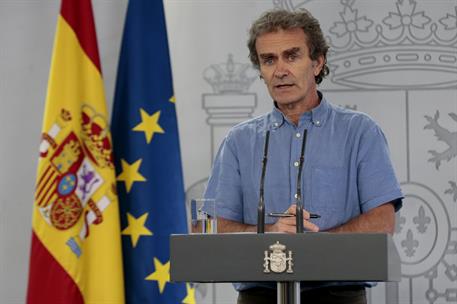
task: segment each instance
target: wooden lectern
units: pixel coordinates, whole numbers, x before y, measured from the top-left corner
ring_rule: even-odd
[[[307,232],[302,234],[269,233],[261,234],[248,233],[171,235],[170,247],[170,273],[172,281],[193,282],[257,282],[261,281],[278,282],[278,303],[296,303],[300,297],[299,281],[401,281],[400,258],[390,235],[378,233],[345,233]]]

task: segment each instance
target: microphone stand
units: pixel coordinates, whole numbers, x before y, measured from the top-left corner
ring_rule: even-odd
[[[262,163],[262,169],[260,183],[260,191],[258,208],[257,213],[257,234],[261,234],[265,232],[265,213],[264,190],[264,183],[266,168],[268,151],[270,130],[266,131],[264,149],[264,153]]]
[[[296,233],[304,233],[303,220],[303,204],[301,196],[301,178],[304,161],[304,157],[307,135],[307,129],[305,129],[303,133],[301,152],[299,162],[297,178],[296,199]],[[287,281],[283,282],[277,282],[277,303],[292,303],[299,304],[301,294],[299,281]]]
[[[304,232],[303,223],[303,204],[301,196],[302,196],[301,191],[301,178],[304,161],[304,157],[307,135],[307,129],[305,129],[303,133],[303,135],[301,151],[299,162],[297,178],[297,189],[296,193],[297,197],[296,204],[296,233],[302,233]]]

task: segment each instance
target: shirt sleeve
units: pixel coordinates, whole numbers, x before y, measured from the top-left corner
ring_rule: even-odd
[[[214,161],[212,170],[208,182],[204,197],[215,199],[216,203],[216,216],[235,221],[242,222],[243,217],[242,196],[242,191],[239,164],[235,146],[232,141],[231,134],[230,132],[225,138],[221,145]]]
[[[358,156],[358,179],[357,177],[359,197],[362,212],[366,212],[371,209],[388,202],[394,202],[396,212],[401,208],[403,196],[391,162],[387,141],[383,132],[376,124],[366,132],[362,134],[359,145]]]

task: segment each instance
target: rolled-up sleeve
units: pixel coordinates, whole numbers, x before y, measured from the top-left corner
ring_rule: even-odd
[[[204,197],[215,199],[216,203],[216,215],[225,219],[242,222],[243,217],[242,194],[239,161],[236,152],[236,148],[231,139],[232,133],[229,133],[224,139],[221,145],[214,161],[211,175],[209,178]]]

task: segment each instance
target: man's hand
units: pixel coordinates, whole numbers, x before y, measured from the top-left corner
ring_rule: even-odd
[[[217,221],[218,223],[218,233],[245,232],[256,232],[256,225],[248,225],[218,217]],[[275,224],[265,225],[266,232],[277,232],[292,233],[296,233],[296,216],[290,217],[284,217],[280,218]],[[304,222],[303,220],[304,228],[307,230],[315,232],[319,231],[319,228],[314,224],[309,221],[310,214],[307,210],[303,210],[303,214]],[[295,215],[296,213],[296,204],[289,206],[289,209],[284,212]]]
[[[294,216],[292,217],[282,217],[274,224],[270,225],[266,225],[266,230],[269,232],[279,232],[292,233],[296,233],[296,217]],[[310,213],[303,209],[303,225],[305,229],[310,231],[317,232],[319,231],[319,227],[309,221],[310,217]],[[285,213],[296,215],[296,204],[292,204]]]

